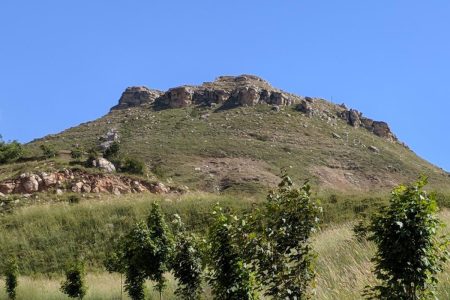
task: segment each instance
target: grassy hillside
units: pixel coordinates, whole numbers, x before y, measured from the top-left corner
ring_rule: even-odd
[[[254,107],[241,107],[217,112],[209,108],[193,107],[155,111],[144,107],[116,110],[99,119],[38,140],[27,145],[28,157],[39,155],[39,144],[53,145],[59,150],[70,150],[76,143],[88,148],[99,144],[98,138],[112,128],[116,128],[120,133],[122,149],[126,155],[143,160],[150,168],[152,175],[164,180],[188,186],[193,189],[216,192],[261,193],[261,187],[275,186],[280,169],[288,166],[294,179],[301,180],[309,178],[323,191],[351,194],[372,191],[387,191],[399,183],[414,180],[420,174],[429,175],[431,187],[441,191],[446,190],[450,182],[449,174],[423,160],[399,143],[391,142],[375,135],[363,128],[353,128],[340,119],[327,120],[317,116],[309,117],[289,106],[276,113],[267,104]],[[0,178],[11,176],[13,169],[3,166],[0,170]],[[369,150],[370,145],[379,148],[379,153]]]

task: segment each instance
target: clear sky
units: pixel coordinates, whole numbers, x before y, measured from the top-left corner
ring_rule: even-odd
[[[195,0],[161,1],[139,0],[79,0],[75,1],[47,0],[0,0],[0,132],[6,140],[16,139],[25,142],[103,116],[117,101],[126,86],[141,85],[162,89],[184,84],[196,84],[212,80],[217,76],[247,73],[261,76],[277,87],[302,95],[323,97],[359,110],[369,117],[388,122],[396,134],[421,156],[450,171],[450,1],[440,0],[364,0],[321,1],[285,0]]]

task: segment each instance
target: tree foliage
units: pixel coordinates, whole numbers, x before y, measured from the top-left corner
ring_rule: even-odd
[[[6,268],[4,275],[5,277],[5,286],[6,292],[10,300],[11,299],[16,299],[16,291],[18,283],[17,276],[18,278],[18,267],[17,262],[15,258],[10,258],[7,263]]]
[[[268,195],[266,205],[260,213],[247,219],[242,232],[247,232],[246,254],[257,274],[257,278],[264,289],[265,295],[277,299],[309,299],[311,295],[311,284],[315,276],[314,263],[316,255],[311,246],[311,237],[318,227],[322,209],[311,197],[310,187],[307,182],[299,188],[294,187],[293,183],[287,174],[282,174],[282,180],[277,190],[273,191]]]
[[[42,144],[41,143],[40,148],[44,157],[48,159],[48,158],[52,158],[57,156],[57,152],[53,146],[49,145]]]
[[[18,142],[17,141],[13,141],[9,143],[4,142],[0,134],[0,164],[8,163],[16,160],[22,157],[23,155],[23,149],[22,145]]]
[[[76,261],[71,264],[66,268],[65,273],[66,280],[61,284],[61,291],[65,294],[69,296],[67,297],[74,298],[83,299],[86,294],[87,289],[85,281],[85,272],[84,265],[81,261]]]
[[[175,292],[179,299],[186,300],[196,300],[200,299],[203,268],[202,263],[202,254],[198,239],[194,234],[190,234],[186,232],[184,225],[178,215],[175,215],[173,222],[176,231],[175,238],[175,248],[171,266],[175,277],[178,281],[179,285]]]
[[[114,141],[104,152],[103,156],[108,160],[113,161],[111,160],[116,160],[119,158],[120,152],[120,144],[116,141]]]
[[[144,175],[146,172],[146,168],[145,164],[141,161],[137,159],[133,158],[125,158],[120,164],[120,170],[121,172],[125,172],[133,174]]]
[[[376,243],[377,251],[373,261],[375,265],[375,275],[380,283],[367,290],[365,294],[369,299],[391,299],[408,300],[427,299],[434,295],[433,290],[438,280],[436,276],[438,272],[442,271],[442,264],[448,256],[448,238],[436,238],[439,227],[443,226],[436,216],[438,209],[434,196],[427,193],[422,189],[427,183],[426,178],[422,178],[414,184],[407,186],[401,185],[393,190],[390,201],[389,206],[383,208],[372,220],[369,228],[371,233],[369,239]]]
[[[209,263],[210,271],[208,275],[208,280],[212,288],[214,299],[221,300],[248,300],[259,299],[255,291],[255,283],[252,274],[244,261],[242,251],[234,238],[237,218],[223,212],[223,210],[218,206],[214,212],[216,218],[210,229],[209,236]]]

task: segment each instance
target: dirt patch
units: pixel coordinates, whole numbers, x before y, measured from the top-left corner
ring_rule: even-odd
[[[215,182],[216,190],[221,191],[225,190],[230,187],[244,183],[256,183],[264,186],[273,187],[279,183],[280,178],[272,172],[271,167],[266,162],[259,160],[248,158],[209,158],[198,161],[192,165],[194,171]]]

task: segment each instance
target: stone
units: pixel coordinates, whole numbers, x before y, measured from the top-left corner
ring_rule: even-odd
[[[72,192],[79,193],[82,191],[83,183],[84,182],[78,182],[74,184],[71,188]]]
[[[297,105],[296,110],[306,114],[309,118],[310,117],[313,115],[313,110],[310,103],[306,100],[303,100]]]
[[[20,175],[21,182],[20,180],[19,190],[22,191],[26,193],[30,193],[37,192],[39,189],[39,182],[37,178],[41,179],[37,175],[31,174],[26,174],[28,173],[24,174]]]
[[[5,194],[4,194],[0,192],[0,197],[5,197]]]
[[[166,107],[171,108],[181,108],[186,107],[192,104],[194,92],[192,88],[182,86],[184,87],[179,87],[170,89],[161,97],[158,100],[159,104]]]
[[[4,182],[0,183],[0,192],[5,194],[9,194],[13,192],[16,186],[14,182],[12,182],[6,181],[8,182]]]
[[[63,195],[64,193],[62,189],[56,189],[55,193],[57,194],[55,195]]]
[[[90,193],[91,191],[91,186],[87,184],[83,184],[82,189],[81,187],[81,192],[86,193]]]
[[[46,187],[50,187],[56,185],[58,180],[58,179],[55,173],[48,174],[44,172],[43,171],[40,175],[41,180],[42,178],[43,183]]]
[[[280,110],[280,106],[278,105],[273,105],[271,109],[273,110],[271,111],[279,112]]]
[[[341,136],[340,135],[336,133],[332,133],[332,136],[337,139],[341,139]]]
[[[270,103],[273,104],[283,106],[287,105],[291,105],[291,102],[289,98],[284,94],[280,92],[272,92],[270,98]]]
[[[151,192],[160,194],[164,194],[169,192],[169,191],[166,186],[162,183],[159,182],[152,186]]]
[[[361,113],[356,110],[350,108],[348,116],[348,120],[350,125],[356,128],[359,128],[361,125]]]
[[[115,165],[111,163],[111,162],[104,158],[97,158],[97,159],[93,161],[93,166],[98,168],[106,172],[107,172],[111,173],[116,171]]]
[[[385,122],[378,121],[374,121],[372,126],[372,130],[375,135],[391,140],[396,140],[396,138],[392,133],[390,129],[388,124]]]
[[[374,146],[369,146],[368,149],[373,152],[378,153],[381,151],[376,147]]]
[[[122,109],[126,109],[132,107],[139,106],[145,104],[150,104],[152,103],[163,94],[161,91],[150,89],[146,87],[142,86],[132,86],[134,87],[129,87],[123,92],[118,105],[114,106],[111,110]]]
[[[260,97],[259,92],[256,88],[252,87],[243,87],[236,91],[235,94],[237,97],[237,101],[239,105],[244,106],[252,106],[256,105],[259,101]]]

